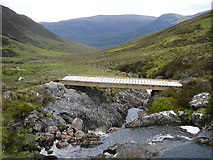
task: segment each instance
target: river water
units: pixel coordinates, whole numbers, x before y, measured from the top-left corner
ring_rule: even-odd
[[[70,145],[64,148],[58,149],[55,145],[51,148],[54,151],[52,155],[54,155],[60,158],[91,158],[103,153],[104,150],[113,145],[118,144],[123,144],[130,143],[148,146],[153,150],[156,150],[160,152],[160,157],[163,158],[212,158],[212,152],[210,146],[206,146],[195,144],[193,138],[197,133],[190,133],[186,131],[188,130],[183,130],[183,126],[181,127],[177,125],[166,125],[164,126],[152,126],[148,127],[130,128],[132,129],[121,127],[119,130],[109,134],[105,134],[101,139],[103,142],[103,144],[90,148],[82,148],[79,146],[74,146]],[[137,117],[137,113],[140,109],[132,108],[131,110],[130,108],[126,119],[127,122]],[[41,153],[47,155],[46,151],[42,150]]]

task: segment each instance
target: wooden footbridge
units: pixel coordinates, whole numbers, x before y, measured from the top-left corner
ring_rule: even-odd
[[[177,80],[156,79],[133,78],[123,77],[114,77],[98,76],[78,75],[70,75],[66,76],[62,79],[58,81],[66,85],[81,86],[99,87],[102,88],[115,88],[142,89],[160,90],[164,90],[170,88],[181,88],[182,86],[182,84]]]

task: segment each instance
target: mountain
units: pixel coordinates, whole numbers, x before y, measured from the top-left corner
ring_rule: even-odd
[[[14,42],[21,44],[29,44],[35,47],[51,50],[56,51],[65,52],[84,53],[96,51],[97,49],[68,40],[66,40],[57,36],[51,32],[41,25],[35,22],[26,16],[24,15],[20,15],[16,13],[7,7],[1,6],[2,7],[2,11],[0,16],[2,19],[2,28],[3,44],[6,44],[10,42],[8,41],[16,41]]]
[[[106,67],[128,73],[128,72],[145,77],[154,78],[158,76],[162,76],[169,79],[188,79],[198,77],[203,79],[207,79],[211,78],[212,70],[212,52],[211,48],[212,36],[212,30],[211,26],[212,12],[208,12],[199,16],[163,30],[158,31],[138,38],[128,42],[113,47],[105,50],[97,59],[98,61],[97,63]]]
[[[169,27],[189,19],[195,16],[184,16],[176,14],[171,13],[169,14],[165,14],[158,17],[147,16],[137,15],[102,15],[90,17],[73,19],[57,22],[41,22],[45,27],[54,33],[64,38],[76,41],[77,42],[85,44],[99,48],[107,48],[112,46],[117,45],[130,40],[152,32]]]
[[[113,38],[117,35],[121,35],[138,28],[142,25],[148,24],[150,22],[156,19],[156,17],[149,16],[133,15],[99,15],[97,16],[74,19],[64,21],[49,23],[44,22],[40,24],[42,24],[48,29],[54,33],[64,38],[69,39],[85,44],[99,48],[106,48],[126,41],[130,39],[128,38],[127,38],[119,40]]]

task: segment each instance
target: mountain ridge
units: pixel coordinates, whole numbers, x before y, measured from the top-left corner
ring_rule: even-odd
[[[151,16],[135,15],[128,14],[126,15],[100,15],[88,17],[78,18],[60,21],[58,22],[39,22],[51,31],[58,35],[67,39],[71,39],[75,41],[102,49],[117,45],[122,43],[152,32],[166,28],[179,23],[189,19],[196,15],[190,16],[184,16],[177,14],[171,13],[167,13],[169,14],[164,14],[158,17]],[[197,15],[200,13],[196,14]]]

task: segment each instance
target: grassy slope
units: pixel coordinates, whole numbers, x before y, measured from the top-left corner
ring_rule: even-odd
[[[159,75],[163,75],[167,78],[183,79],[189,77],[202,77],[206,79],[210,79],[211,69],[211,20],[212,16],[210,11],[207,13],[202,15],[181,23],[175,26],[156,32],[152,33],[128,42],[122,44],[108,49],[104,51],[102,55],[97,59],[96,63],[101,64],[109,68],[116,69],[126,72],[131,72],[148,77],[155,77]]]
[[[15,40],[24,43],[28,43],[34,46],[41,48],[58,51],[63,52],[69,52],[84,53],[93,52],[97,50],[95,48],[77,43],[72,41],[66,40],[59,37],[49,31],[42,26],[42,25],[38,24],[29,18],[23,15],[19,15],[13,11],[6,7],[2,6],[2,12],[0,16],[1,18],[2,16],[2,34]]]

